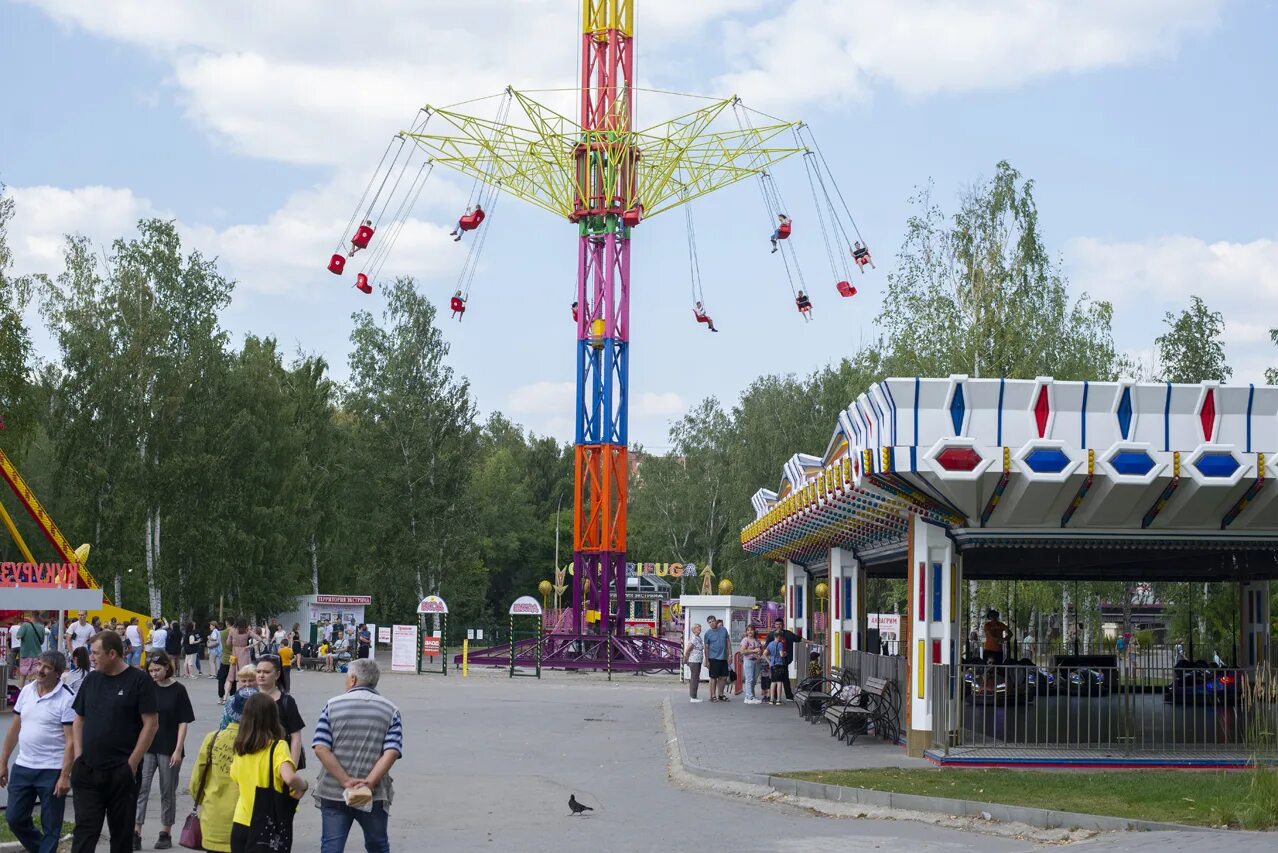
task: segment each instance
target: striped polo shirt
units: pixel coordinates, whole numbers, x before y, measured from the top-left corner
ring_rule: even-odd
[[[402,726],[400,713],[394,704],[371,687],[357,686],[347,692],[329,700],[319,716],[311,747],[327,747],[351,777],[365,778],[385,751],[393,749],[402,756]],[[322,768],[314,794],[318,800],[343,801],[343,786]],[[375,801],[381,801],[388,809],[393,799],[392,778],[387,774],[378,782],[373,792]]]

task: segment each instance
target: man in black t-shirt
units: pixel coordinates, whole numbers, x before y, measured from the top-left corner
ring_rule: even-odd
[[[94,853],[105,820],[111,836],[110,853],[129,853],[132,849],[134,813],[137,799],[136,772],[159,727],[155,684],[148,674],[124,663],[122,639],[112,631],[96,633],[90,646],[94,671],[90,672],[77,693],[74,705],[73,739],[76,758],[71,773],[75,819],[72,853]]]

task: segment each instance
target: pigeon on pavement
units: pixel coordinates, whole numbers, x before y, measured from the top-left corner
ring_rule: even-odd
[[[572,815],[576,815],[588,811],[593,811],[593,808],[582,804],[577,801],[574,794],[571,794],[568,802]]]

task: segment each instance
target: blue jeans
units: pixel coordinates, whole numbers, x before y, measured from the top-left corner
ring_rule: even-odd
[[[61,771],[56,769],[40,770],[27,768],[14,763],[8,786],[8,804],[6,810],[6,820],[15,837],[29,850],[41,853],[55,853],[61,833],[66,797],[54,796],[53,790]],[[41,805],[40,817],[42,832],[35,829],[31,818],[37,797]]]
[[[346,842],[353,823],[358,822],[364,834],[364,846],[367,853],[390,853],[388,834],[388,816],[384,802],[376,801],[371,812],[365,812],[350,807],[340,800],[320,799],[322,824],[321,853],[343,853],[346,849]]]
[[[756,685],[758,680],[759,670],[759,660],[756,658],[743,658],[743,690],[747,698],[752,699],[756,698]]]
[[[142,649],[138,648],[135,648],[126,655],[126,663],[131,666],[139,666],[141,659]]]

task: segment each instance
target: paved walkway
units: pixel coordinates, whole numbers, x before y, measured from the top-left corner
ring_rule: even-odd
[[[996,837],[910,821],[825,817],[794,805],[722,793],[699,784],[681,785],[670,780],[661,704],[668,697],[677,711],[677,729],[698,756],[723,769],[767,770],[848,766],[848,760],[908,761],[899,749],[867,742],[848,748],[801,722],[792,708],[709,703],[688,705],[683,687],[667,678],[623,676],[610,683],[600,677],[549,672],[544,680],[507,678],[490,671],[461,677],[385,675],[381,690],[401,707],[405,723],[405,757],[393,769],[396,793],[390,821],[392,849],[401,853],[420,851],[642,851],[696,848],[784,853],[825,853],[831,849],[1016,853],[1043,849],[1023,839]],[[1141,848],[1166,853],[1201,849],[1207,843],[1216,850],[1273,850],[1272,838],[1219,835],[1150,833],[1106,836],[1087,847],[1087,853]],[[343,688],[340,675],[306,673],[295,676],[293,691],[308,725],[307,742],[323,701]],[[189,682],[198,719],[189,740],[193,750],[220,714],[212,681]],[[298,853],[319,851],[320,816],[307,797],[296,821]],[[189,756],[182,772],[178,819],[190,810],[190,798],[184,793],[193,763]],[[570,793],[597,810],[584,817],[570,817],[566,804]],[[154,848],[157,796],[144,832],[144,850]],[[357,829],[346,850],[364,849]],[[313,758],[305,775],[315,778]]]
[[[904,749],[870,736],[862,736],[849,746],[830,737],[828,726],[823,723],[814,725],[800,719],[795,703],[788,701],[779,706],[745,704],[738,695],[725,703],[689,703],[686,694],[671,696],[675,723],[687,762],[709,770],[765,774],[801,770],[855,769],[885,767],[932,767],[928,761],[909,758]],[[709,694],[704,685],[700,692],[703,699]]]

